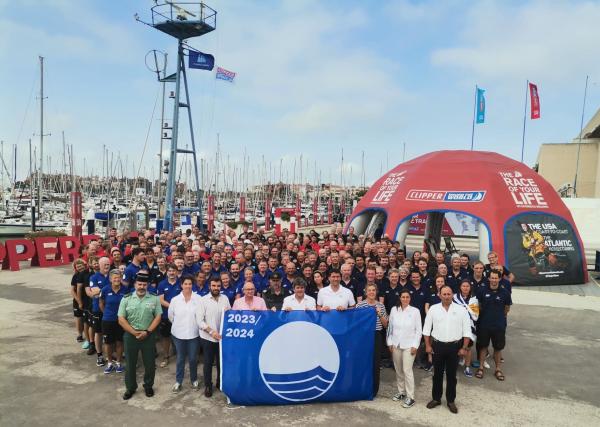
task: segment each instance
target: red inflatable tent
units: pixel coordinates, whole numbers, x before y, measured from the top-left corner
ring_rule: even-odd
[[[486,263],[488,251],[495,250],[499,255],[500,261],[515,275],[517,284],[573,284],[588,281],[583,246],[570,212],[551,185],[526,165],[496,153],[472,151],[437,151],[399,165],[377,180],[357,205],[346,227],[354,227],[356,234],[376,235],[381,232],[404,245],[411,218],[416,214],[428,214],[424,238],[432,245],[439,247],[445,212],[455,212],[475,217],[479,223],[479,258]]]

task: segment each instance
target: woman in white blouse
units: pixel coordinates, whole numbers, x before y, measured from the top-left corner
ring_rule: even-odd
[[[400,295],[398,305],[392,308],[389,317],[387,335],[387,343],[393,358],[396,375],[398,391],[392,398],[395,401],[402,401],[403,407],[408,408],[412,407],[415,403],[414,396],[414,385],[413,364],[421,339],[422,331],[420,311],[416,308],[410,305],[411,294],[407,289],[403,289]]]
[[[196,312],[200,304],[201,297],[192,291],[194,279],[190,275],[183,278],[181,286],[181,293],[173,298],[170,303],[168,310],[168,318],[172,322],[171,333],[176,349],[177,354],[176,367],[176,382],[171,390],[176,393],[181,390],[185,369],[186,357],[189,362],[190,378],[193,389],[198,389],[199,385],[197,377],[197,357],[199,350],[199,326],[196,319]]]

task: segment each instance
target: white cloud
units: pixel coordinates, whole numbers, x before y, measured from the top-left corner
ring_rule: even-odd
[[[279,122],[280,126],[287,130],[299,132],[308,132],[326,129],[338,129],[346,123],[354,121],[354,125],[370,121],[379,117],[385,112],[385,105],[373,103],[344,105],[331,102],[316,102],[298,111],[285,114]]]
[[[56,24],[44,26],[30,20],[4,18],[0,20],[0,58],[8,58],[12,61],[22,58],[29,58],[33,55],[40,54],[55,58],[69,59],[75,62],[86,61],[98,64],[111,63],[129,63],[137,59],[136,53],[143,51],[136,33],[132,30],[133,24],[129,26],[120,25],[114,20],[105,19],[94,7],[79,2],[65,1],[55,1],[41,5],[35,2],[24,2],[21,6],[22,17],[29,13],[47,15]],[[27,46],[29,49],[15,49],[16,46]],[[35,45],[35,51],[30,50]],[[3,7],[9,10],[10,6]]]
[[[600,37],[600,3],[594,2],[577,3],[536,1],[536,2],[511,6],[503,2],[489,2],[477,3],[472,6],[460,37],[462,41],[457,46],[435,50],[431,57],[432,63],[439,66],[467,70],[478,76],[498,80],[509,78],[518,78],[543,79],[559,85],[565,77],[577,74],[600,73],[600,62],[596,53],[598,41]]]
[[[235,89],[239,98],[261,107],[267,112],[276,116],[280,127],[289,131],[312,131],[335,127],[342,128],[357,120],[374,118],[392,107],[392,103],[401,103],[404,93],[394,80],[399,67],[389,60],[361,47],[357,47],[349,43],[354,31],[368,25],[368,18],[363,9],[329,10],[320,3],[313,3],[312,7],[303,7],[302,13],[296,13],[295,6],[285,2],[282,9],[257,14],[252,21],[252,31],[244,30],[244,15],[237,14],[221,24],[221,33],[226,35],[220,42],[223,53],[217,56],[223,63],[239,73]]]

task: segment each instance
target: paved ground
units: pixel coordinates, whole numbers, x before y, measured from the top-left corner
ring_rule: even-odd
[[[255,425],[362,424],[430,425],[463,426],[477,422],[492,425],[600,425],[600,360],[597,356],[600,350],[600,298],[521,290],[514,291],[515,305],[510,315],[505,369],[506,382],[497,382],[488,370],[483,380],[460,378],[457,403],[461,413],[452,416],[444,405],[431,411],[424,408],[432,390],[430,374],[417,370],[417,405],[408,410],[389,400],[394,391],[392,369],[384,370],[379,397],[373,401],[278,407],[230,408],[220,392],[211,400],[187,388],[178,396],[169,392],[174,378],[174,366],[163,369],[157,374],[156,396],[150,400],[140,392],[127,402],[120,400],[123,389],[122,378],[116,375],[106,376],[94,365],[94,356],[86,356],[75,342],[68,292],[70,274],[68,268],[28,269],[19,272],[0,272],[0,426],[43,425],[72,426],[85,424],[182,426],[204,424]]]

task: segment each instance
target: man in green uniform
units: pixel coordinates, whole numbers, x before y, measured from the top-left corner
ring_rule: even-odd
[[[124,341],[126,365],[125,374],[125,382],[126,390],[123,396],[123,400],[128,400],[137,390],[136,370],[138,353],[141,349],[144,366],[144,388],[146,396],[151,398],[154,394],[153,387],[155,375],[155,331],[161,320],[162,309],[158,297],[147,292],[147,287],[149,280],[149,274],[142,272],[137,274],[135,285],[135,293],[131,293],[122,299],[118,311],[118,321],[124,331]]]

